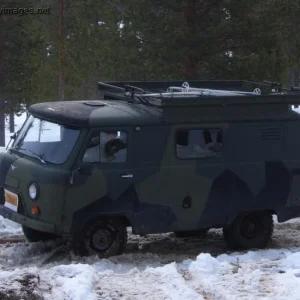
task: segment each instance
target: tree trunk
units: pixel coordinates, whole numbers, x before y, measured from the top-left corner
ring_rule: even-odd
[[[187,39],[186,43],[187,45],[186,50],[186,54],[184,60],[185,79],[196,79],[197,75],[197,60],[194,54],[194,50],[191,42],[195,39],[196,33],[196,5],[195,0],[185,0],[184,7],[184,15],[187,31]]]
[[[64,0],[59,0],[59,55],[60,65],[59,84],[59,101],[64,101],[64,97],[65,79],[64,69],[65,59],[65,54],[64,35],[64,25],[63,21],[64,7]]]
[[[14,133],[15,129],[15,125],[14,112],[11,112],[9,116],[9,127],[10,133]]]

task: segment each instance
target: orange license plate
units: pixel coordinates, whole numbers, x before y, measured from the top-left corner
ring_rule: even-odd
[[[4,206],[5,206],[10,209],[16,212],[17,212],[18,204],[18,195],[9,191],[5,189],[4,190],[5,202]]]

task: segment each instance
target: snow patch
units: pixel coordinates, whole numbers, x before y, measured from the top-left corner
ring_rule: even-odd
[[[280,250],[276,249],[273,249],[269,250],[263,250],[249,251],[245,253],[234,253],[227,255],[229,254],[223,254],[217,257],[217,260],[221,262],[240,263],[262,263],[266,261],[276,261],[286,257],[287,253],[289,253],[289,251],[284,249]]]
[[[163,267],[155,268],[150,268],[145,271],[146,275],[147,273],[151,276],[155,276],[160,279],[157,284],[161,289],[170,299],[179,300],[181,299],[200,300],[204,299],[204,297],[186,284],[186,280],[178,271],[174,262]]]
[[[84,300],[88,299],[92,300],[97,299],[97,295],[93,291],[93,287],[95,284],[96,276],[96,272],[91,266],[82,264],[76,264],[74,265],[63,265],[51,268],[50,270],[45,270],[41,272],[41,279],[46,282],[51,282],[52,287],[51,294],[45,299],[61,299]]]
[[[286,257],[286,258],[282,260],[280,266],[283,267],[281,268],[286,270],[289,269],[295,269],[300,271],[300,252],[295,252],[297,253],[289,253]]]
[[[11,236],[20,235],[24,234],[22,232],[21,226],[19,224],[4,218],[1,215],[0,218],[0,237],[4,237]]]

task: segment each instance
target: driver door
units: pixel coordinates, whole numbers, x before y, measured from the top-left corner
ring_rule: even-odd
[[[81,224],[92,218],[104,215],[114,215],[130,213],[132,209],[133,176],[131,150],[132,131],[131,127],[126,127],[122,126],[122,128],[116,127],[110,127],[93,130],[90,134],[79,156],[79,158],[73,169],[73,176],[66,194],[66,199],[64,212],[67,217],[67,222],[72,231],[77,231]]]

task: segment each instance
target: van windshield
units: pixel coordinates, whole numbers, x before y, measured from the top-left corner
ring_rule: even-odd
[[[20,132],[19,133],[13,145],[12,149],[26,155],[39,159],[41,161],[56,164],[63,164],[68,158],[79,136],[80,130],[68,128],[59,124],[53,123],[31,116],[29,116]]]

